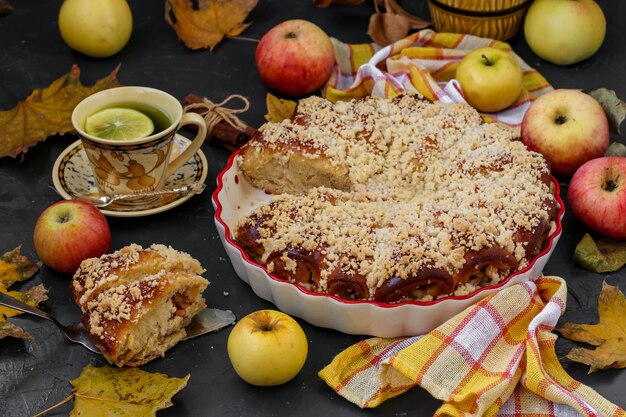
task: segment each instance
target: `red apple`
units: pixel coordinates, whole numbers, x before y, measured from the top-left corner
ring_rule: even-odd
[[[44,264],[62,273],[72,274],[76,271],[83,260],[93,257],[98,257],[108,252],[111,241],[110,229],[104,215],[94,206],[84,202],[73,200],[64,200],[51,205],[42,212],[36,223],[33,237],[35,249],[39,257]]]
[[[616,239],[626,239],[626,157],[602,157],[586,162],[576,171],[570,182],[567,196],[570,208],[575,216],[589,228],[605,236]]]
[[[262,38],[256,49],[255,60],[261,79],[268,87],[280,93],[295,97],[303,96],[320,88],[330,77],[335,62],[333,47],[330,39],[322,29],[310,22],[302,20],[288,20],[270,29]]]
[[[609,145],[609,129],[606,114],[598,102],[592,97],[578,90],[560,89],[546,94],[538,98],[530,107],[524,117],[521,128],[521,141],[530,148],[544,155],[550,163],[553,174],[565,176],[570,176],[583,164],[591,159],[603,156]]]

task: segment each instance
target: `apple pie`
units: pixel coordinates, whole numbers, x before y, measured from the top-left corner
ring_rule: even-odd
[[[234,238],[253,260],[265,266],[269,273],[297,284],[308,290],[350,299],[367,299],[385,303],[415,300],[427,301],[450,295],[465,295],[483,286],[498,283],[512,273],[526,267],[545,247],[547,238],[555,229],[555,220],[559,207],[555,196],[548,163],[542,155],[528,150],[519,140],[519,131],[504,125],[485,123],[479,114],[468,105],[433,103],[418,96],[406,95],[392,99],[370,97],[349,102],[332,103],[320,97],[311,97],[300,101],[293,117],[280,123],[266,123],[241,151],[236,160],[249,183],[273,193],[272,200],[249,213],[235,228]]]
[[[71,287],[74,299],[83,312],[83,323],[109,363],[119,366],[139,366],[157,357],[164,355],[166,351],[186,336],[185,328],[196,314],[206,307],[202,294],[208,284],[207,280],[199,275],[204,271],[199,262],[189,255],[166,246],[156,244],[146,249],[133,243],[113,253],[83,261],[72,279]]]

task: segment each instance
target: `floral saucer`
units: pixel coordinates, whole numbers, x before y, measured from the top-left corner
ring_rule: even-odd
[[[65,149],[58,157],[53,167],[52,176],[54,187],[61,196],[67,200],[74,199],[78,196],[98,192],[91,167],[83,149],[82,141],[78,140]],[[160,213],[175,207],[190,199],[194,195],[190,194],[185,196],[174,196],[168,195],[157,197],[140,205],[129,205],[116,202],[100,210],[103,214],[113,217],[137,217]],[[164,188],[178,188],[196,182],[204,182],[208,172],[207,160],[202,151],[198,150],[194,157],[181,166],[165,183]],[[170,160],[180,154],[192,141],[180,135],[176,135]]]

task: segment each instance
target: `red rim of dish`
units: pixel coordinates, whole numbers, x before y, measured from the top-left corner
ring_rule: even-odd
[[[218,196],[223,189],[223,177],[228,170],[233,166],[235,158],[239,154],[240,150],[236,150],[230,157],[226,167],[217,175],[217,187],[212,196],[216,206],[215,219],[225,228],[225,238],[228,243],[239,251],[244,261],[254,267],[260,268],[268,277],[277,282],[291,285],[307,296],[324,297],[329,298],[344,304],[362,304],[371,305],[383,308],[395,308],[407,305],[428,306],[434,305],[449,300],[465,300],[471,298],[484,291],[500,288],[516,276],[530,271],[539,259],[549,253],[552,249],[555,238],[560,235],[562,228],[562,219],[565,209],[564,203],[560,196],[560,185],[552,175],[550,177],[552,182],[555,186],[554,194],[556,199],[560,206],[559,211],[555,219],[556,227],[555,231],[548,237],[546,247],[537,255],[536,255],[526,267],[509,275],[502,281],[496,284],[484,287],[465,295],[460,296],[452,295],[443,297],[430,301],[405,301],[394,303],[385,303],[369,300],[350,300],[329,294],[314,292],[306,289],[297,284],[267,272],[267,267],[252,260],[243,249],[232,240],[229,226],[222,220],[221,215],[223,208]]]

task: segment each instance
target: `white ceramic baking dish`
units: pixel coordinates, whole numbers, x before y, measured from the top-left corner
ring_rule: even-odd
[[[347,300],[331,295],[311,292],[295,284],[267,273],[266,267],[251,260],[244,251],[234,242],[232,232],[239,219],[248,214],[253,208],[270,200],[272,195],[252,186],[241,173],[235,160],[237,152],[231,156],[225,169],[217,177],[217,188],[213,195],[216,225],[227,253],[238,276],[249,285],[258,296],[275,304],[281,311],[301,318],[313,325],[334,329],[349,334],[367,335],[383,337],[394,337],[424,334],[441,324],[485,296],[506,287],[539,277],[561,235],[561,222],[565,207],[559,196],[559,184],[553,179],[555,194],[561,208],[556,219],[556,230],[549,236],[546,248],[524,269],[512,274],[499,284],[482,288],[465,296],[450,296],[427,302],[414,301],[389,304],[360,300]]]

